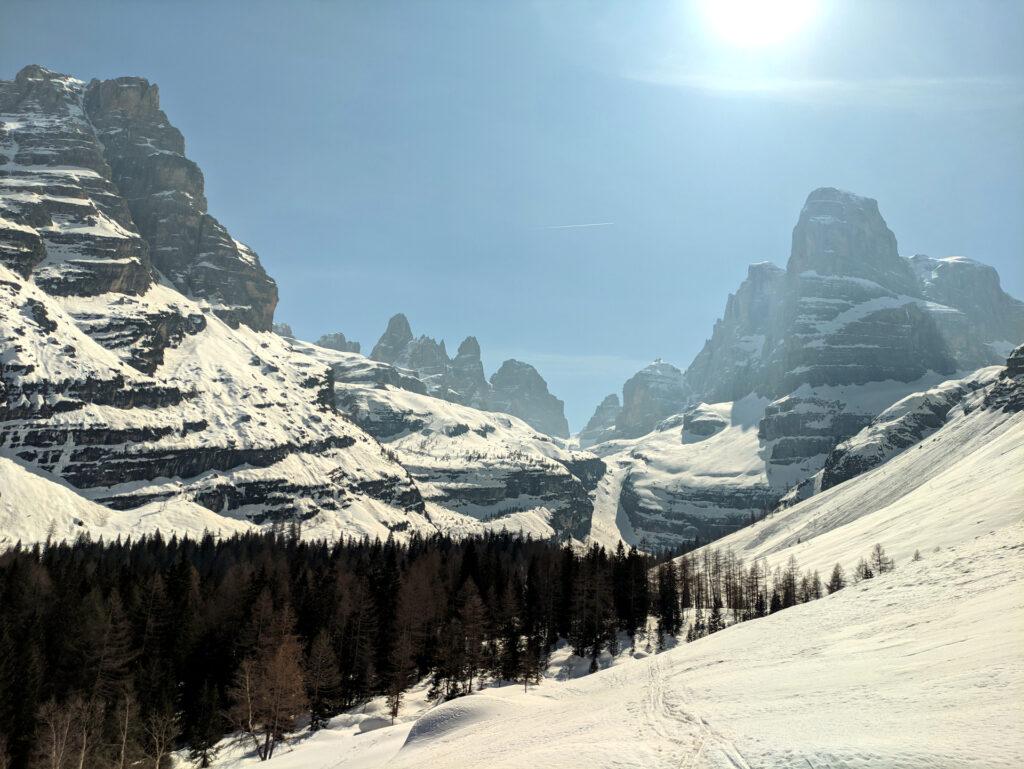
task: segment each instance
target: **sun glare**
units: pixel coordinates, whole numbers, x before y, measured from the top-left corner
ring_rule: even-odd
[[[806,25],[815,12],[815,0],[702,0],[704,14],[710,27],[716,35],[726,42],[741,47],[761,47],[781,44],[789,39]]]

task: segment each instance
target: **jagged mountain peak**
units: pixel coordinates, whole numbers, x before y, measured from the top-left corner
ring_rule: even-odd
[[[385,331],[371,353],[371,358],[408,370],[423,381],[429,393],[450,402],[490,411],[504,412],[520,418],[536,430],[559,437],[569,437],[568,424],[565,418],[563,402],[549,393],[547,383],[533,366],[513,359],[507,360],[488,382],[483,367],[480,344],[475,336],[468,336],[461,342],[454,358],[449,358],[444,340],[438,341],[425,335],[415,337],[406,315],[399,313],[391,318]]]
[[[490,410],[505,412],[518,416],[542,432],[566,439],[569,435],[568,423],[564,415],[564,403],[549,392],[547,384],[536,368],[529,364],[515,359],[507,359],[490,378],[491,391],[489,401]]]
[[[413,339],[412,329],[407,317],[402,313],[397,313],[390,318],[385,331],[371,352],[372,359],[387,363],[395,363],[404,349]]]
[[[141,77],[84,82],[34,64],[21,70],[13,81],[0,81],[0,153],[6,158],[4,194],[0,214],[5,243],[0,259],[24,278],[30,275],[49,292],[69,296],[94,296],[109,292],[140,296],[162,275],[188,297],[203,303],[232,325],[244,323],[259,331],[271,328],[278,290],[251,249],[236,240],[207,212],[201,170],[184,155],[184,140],[160,108],[158,88]]]
[[[457,351],[457,355],[461,357],[480,358],[481,354],[481,349],[478,341],[475,336],[467,336],[460,344]]]

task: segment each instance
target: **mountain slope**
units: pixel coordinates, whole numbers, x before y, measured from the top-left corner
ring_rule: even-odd
[[[54,541],[73,540],[84,533],[94,539],[102,537],[108,540],[128,536],[135,537],[159,531],[165,535],[187,535],[197,538],[208,532],[217,535],[227,535],[252,529],[252,524],[220,515],[180,497],[148,503],[130,510],[113,510],[88,500],[54,478],[40,471],[32,472],[9,459],[0,456],[0,547],[10,546],[20,541],[25,545],[50,538]]]
[[[356,424],[380,441],[409,472],[428,505],[428,516],[445,531],[466,531],[466,523],[451,521],[450,512],[488,525],[522,530],[535,536],[568,536],[581,539],[590,531],[593,503],[589,495],[604,472],[604,463],[589,453],[567,449],[566,442],[538,431],[523,421],[506,414],[475,409],[427,395],[389,365],[295,341],[292,347],[332,367],[336,405]]]
[[[826,597],[726,629],[692,643],[568,682],[547,680],[527,694],[518,687],[494,688],[432,708],[416,720],[361,733],[345,720],[279,754],[281,768],[456,767],[663,767],[791,769],[802,767],[1000,768],[1017,766],[1024,747],[1024,668],[1019,652],[1024,638],[1024,411],[996,401],[996,391],[1020,393],[1024,383],[1007,375],[975,396],[920,445],[865,473],[713,545],[732,547],[737,554],[782,565],[793,554],[803,567],[826,569],[838,561],[849,567],[879,541],[896,559],[896,569]],[[226,756],[220,767],[247,767],[256,761]]]

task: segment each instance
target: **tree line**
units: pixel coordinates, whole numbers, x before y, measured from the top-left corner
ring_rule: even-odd
[[[737,621],[752,619],[823,595],[818,574],[798,571],[795,561],[771,571],[763,560],[746,565],[729,550],[707,549],[662,562],[631,547],[584,549],[502,533],[459,540],[440,535],[396,540],[302,541],[296,532],[270,531],[222,539],[161,537],[105,543],[88,540],[8,550],[0,561],[0,769],[166,768],[172,751],[184,750],[197,767],[208,767],[226,733],[244,734],[260,759],[271,759],[282,737],[300,728],[321,729],[335,714],[376,697],[385,697],[392,719],[399,714],[405,693],[417,682],[428,681],[430,698],[450,700],[489,683],[515,682],[525,687],[540,681],[554,646],[563,639],[597,671],[601,654],[619,652],[620,639],[662,643],[686,626],[690,641]],[[863,568],[872,574],[892,567],[878,545]],[[839,566],[825,589],[838,590],[846,583]],[[657,621],[648,637],[649,616]]]
[[[0,769],[166,766],[172,751],[185,749],[198,766],[208,766],[223,735],[241,731],[261,758],[270,759],[283,735],[298,728],[320,729],[332,715],[377,696],[385,696],[393,717],[399,713],[405,691],[428,678],[431,698],[456,698],[491,680],[529,685],[539,680],[553,646],[563,638],[596,669],[599,655],[617,642],[619,630],[635,637],[656,607],[648,582],[653,559],[633,549],[610,553],[597,546],[581,552],[560,544],[501,533],[461,540],[440,536],[334,543],[301,541],[294,533],[269,532],[222,539],[153,536],[132,541],[64,543],[8,550],[0,559]]]

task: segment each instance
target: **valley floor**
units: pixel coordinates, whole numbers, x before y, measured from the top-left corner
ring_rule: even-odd
[[[892,572],[760,620],[740,624],[704,639],[570,681],[549,680],[526,694],[518,687],[493,688],[425,711],[418,719],[363,732],[344,715],[329,729],[294,743],[272,760],[277,769],[404,767],[664,767],[853,768],[882,767],[1018,767],[1024,755],[1024,605],[1024,524],[1018,522],[955,547],[926,552],[921,561],[904,561]],[[254,766],[255,759],[225,757],[219,767]]]

